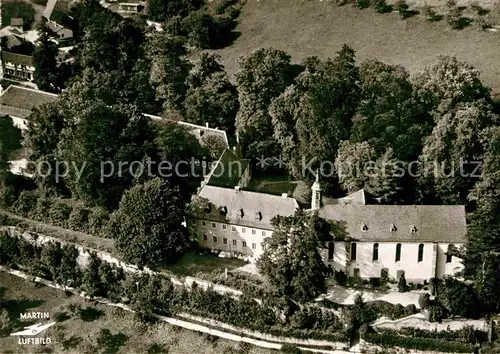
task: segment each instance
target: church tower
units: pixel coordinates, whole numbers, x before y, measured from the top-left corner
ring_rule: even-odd
[[[312,189],[311,208],[313,210],[319,210],[321,206],[321,189],[319,181],[319,171],[317,171],[316,174],[316,178],[311,188]]]

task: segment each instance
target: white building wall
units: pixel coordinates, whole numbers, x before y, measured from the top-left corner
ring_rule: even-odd
[[[239,253],[257,258],[261,255],[263,251],[262,244],[265,238],[272,236],[272,231],[236,225],[227,224],[218,222],[198,220],[192,220],[191,225],[199,245],[205,248],[223,251]],[[227,240],[226,244],[223,239]],[[206,240],[203,236],[206,235]]]
[[[382,269],[386,269],[390,278],[397,279],[398,275],[398,271],[404,271],[407,281],[420,282],[436,276],[436,256],[438,263],[440,260],[438,253],[438,245],[434,243],[423,243],[424,247],[423,258],[421,262],[418,261],[418,251],[420,243],[401,242],[401,256],[400,261],[396,262],[396,242],[379,242],[378,261],[373,261],[373,242],[356,242],[357,247],[356,258],[355,262],[350,260],[350,252],[348,255],[346,250],[350,249],[350,245],[343,242],[335,242],[335,256],[333,260],[327,261],[327,264],[331,264],[335,269],[344,271],[350,276],[354,275],[355,269],[359,269],[359,274],[361,278],[376,278],[381,276]]]

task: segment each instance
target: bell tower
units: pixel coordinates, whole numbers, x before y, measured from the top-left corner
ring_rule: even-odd
[[[319,210],[321,206],[321,187],[319,181],[319,171],[316,171],[316,176],[315,181],[312,186],[311,189],[312,190],[311,207],[312,210]]]

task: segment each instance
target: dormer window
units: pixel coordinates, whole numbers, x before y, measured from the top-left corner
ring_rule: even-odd
[[[219,210],[221,216],[223,216],[227,215],[227,208],[226,206],[222,206]]]
[[[261,221],[262,219],[262,214],[260,211],[256,213],[255,216],[255,220],[257,221]]]
[[[412,225],[411,229],[411,233],[416,233],[417,231],[417,229],[415,225]]]
[[[204,211],[206,213],[210,213],[211,211],[211,203],[207,203],[205,206]]]
[[[243,209],[239,209],[238,212],[237,216],[239,217],[237,218],[243,218],[244,214]]]
[[[363,232],[367,232],[368,230],[368,228],[366,224],[362,224],[361,229]]]
[[[393,224],[391,224],[390,229],[391,232],[393,232],[397,231],[397,229],[395,225]]]

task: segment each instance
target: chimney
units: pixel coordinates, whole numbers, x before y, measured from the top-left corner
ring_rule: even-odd
[[[288,194],[286,193],[282,193],[281,197],[286,199],[287,197],[288,199]]]
[[[235,191],[240,191],[240,186],[236,186],[234,187]]]

